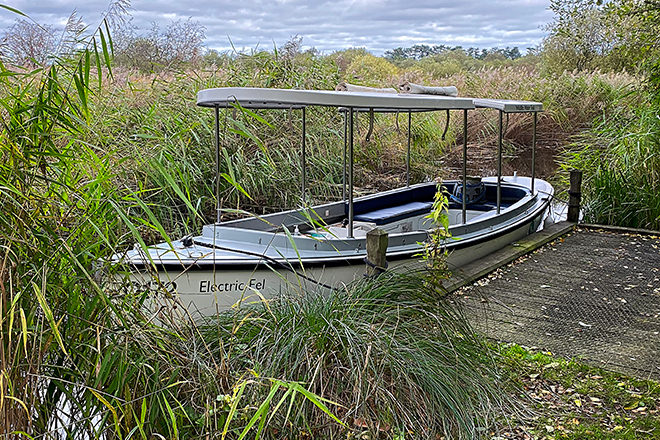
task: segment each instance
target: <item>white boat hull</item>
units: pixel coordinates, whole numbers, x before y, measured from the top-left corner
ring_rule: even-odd
[[[316,290],[327,291],[328,287],[340,288],[364,276],[366,270],[364,265],[357,261],[350,264],[315,265],[311,267],[298,266],[290,270],[276,269],[263,264],[250,268],[194,270],[191,268],[186,271],[131,272],[128,276],[132,288],[141,291],[149,291],[151,308],[181,306],[178,312],[194,316],[207,316],[229,309],[248,305],[271,299],[284,291],[305,293]],[[511,243],[521,239],[537,229],[543,218],[545,211],[541,211],[534,217],[505,233],[469,246],[448,251],[448,265],[454,274],[460,275],[460,268],[468,263],[483,257]],[[389,270],[419,270],[424,266],[420,257],[394,255],[388,256]]]

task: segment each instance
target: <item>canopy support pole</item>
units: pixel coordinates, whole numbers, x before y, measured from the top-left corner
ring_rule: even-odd
[[[302,140],[301,163],[301,192],[302,204],[305,205],[307,201],[306,192],[306,108],[302,106]]]
[[[463,111],[463,160],[462,165],[463,179],[462,183],[463,187],[462,194],[462,224],[465,224],[467,219],[466,212],[466,205],[467,173],[467,128],[468,112],[465,108]]]
[[[503,136],[503,113],[500,109],[499,113],[498,138],[498,143],[497,176],[497,214],[500,214],[501,210],[501,188],[502,166],[502,158]]]
[[[534,194],[535,182],[535,169],[536,155],[537,133],[537,118],[538,112],[535,111],[533,114],[533,129],[532,152],[532,161],[531,167],[532,165],[531,176],[531,191],[532,195]]]
[[[216,174],[215,178],[216,182],[216,223],[220,223],[221,219],[220,198],[220,138],[219,115],[219,106],[214,106],[215,114],[215,142],[216,170]]]
[[[354,177],[353,168],[354,136],[354,108],[349,108],[350,113],[349,120],[349,149],[348,156],[349,162],[348,183],[349,187],[348,192],[348,238],[353,238],[353,220],[354,214],[353,197]]]
[[[344,143],[343,152],[343,163],[342,186],[342,199],[345,203],[347,199],[346,188],[346,181],[347,165],[346,161],[347,149],[347,135],[348,127],[347,129],[348,120],[348,116],[346,111],[343,115],[344,117],[344,134],[343,139]]]
[[[411,142],[411,116],[412,112],[410,110],[408,113],[408,136],[407,143],[406,166],[406,187],[410,187],[410,164]]]

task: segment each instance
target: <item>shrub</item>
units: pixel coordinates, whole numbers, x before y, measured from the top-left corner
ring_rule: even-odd
[[[346,69],[346,77],[349,82],[357,80],[362,85],[380,87],[391,85],[395,82],[394,79],[398,72],[396,67],[383,58],[378,57],[368,54],[354,57]]]

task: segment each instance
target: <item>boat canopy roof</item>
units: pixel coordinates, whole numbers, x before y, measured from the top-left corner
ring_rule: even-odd
[[[543,104],[539,102],[514,100],[496,99],[473,99],[476,108],[487,108],[496,109],[506,113],[526,113],[543,112]]]
[[[197,93],[197,105],[205,107],[229,107],[236,103],[245,108],[258,109],[277,109],[300,108],[311,106],[343,107],[361,109],[372,109],[379,112],[452,110],[467,110],[476,108],[472,98],[466,98],[430,95],[335,91],[232,87],[228,88],[215,88],[202,90]]]

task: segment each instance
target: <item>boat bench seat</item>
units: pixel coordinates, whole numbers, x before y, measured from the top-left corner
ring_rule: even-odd
[[[412,202],[401,205],[394,206],[363,213],[355,216],[354,220],[374,223],[377,225],[381,225],[390,223],[429,212],[433,206],[432,202],[421,202]]]

